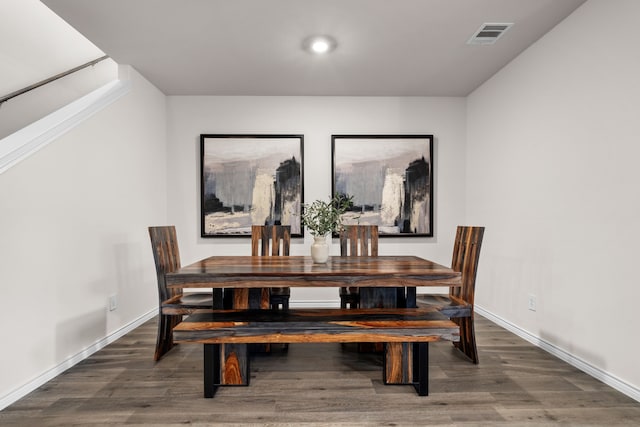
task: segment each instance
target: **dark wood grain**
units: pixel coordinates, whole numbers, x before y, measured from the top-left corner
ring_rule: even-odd
[[[385,346],[383,342],[371,343],[361,342],[359,345],[359,351],[366,352],[380,352],[384,354],[385,369],[384,372],[384,380],[385,384],[406,384],[410,383],[413,376],[412,355],[413,347],[396,342],[387,342]],[[359,306],[365,309],[387,309],[404,306],[404,288],[370,287],[363,287],[358,288],[359,300]]]
[[[386,287],[425,286],[448,286],[453,287],[461,285],[461,273],[431,261],[414,256],[342,257],[331,257],[326,264],[314,264],[310,256],[270,257],[254,256],[212,256],[165,275],[169,288],[200,287],[236,287],[253,288],[290,286],[295,287],[320,287],[363,286]]]
[[[226,343],[221,345],[215,350],[221,359],[219,365],[219,383],[226,385],[249,385],[248,356],[249,352],[270,352],[270,344],[258,344],[252,343]],[[229,287],[224,290],[226,303],[225,308],[230,309],[266,309],[278,307],[288,308],[290,293],[288,287],[270,288],[264,287],[258,288],[236,287],[238,288]],[[288,256],[290,249],[290,226],[272,225],[267,226],[253,225],[251,237],[251,256]]]
[[[290,252],[290,226],[274,225],[265,226],[257,225],[252,225],[251,250],[252,256],[288,256]]]
[[[170,287],[259,288],[303,287],[337,287],[352,286],[373,288],[382,287],[391,289],[387,293],[396,298],[395,303],[384,304],[393,307],[397,306],[398,290],[402,290],[404,299],[404,288],[414,286],[459,286],[461,282],[461,273],[428,260],[413,256],[363,256],[333,257],[325,264],[315,264],[311,257],[295,256],[213,256],[205,259],[166,275]],[[404,384],[404,375],[398,379],[386,378],[387,383]],[[387,364],[394,365],[400,362],[396,360],[388,360]],[[401,357],[403,361],[410,360],[411,355]],[[403,369],[410,373],[412,367],[408,366]],[[373,302],[370,307],[380,306]]]
[[[345,225],[339,234],[340,250],[341,256],[378,256],[378,225]]]
[[[290,252],[290,226],[276,225],[260,226],[262,225],[252,225],[251,256],[289,256]],[[280,308],[285,309],[289,308],[290,291],[290,287],[270,287],[269,292],[268,299],[270,307],[274,309]]]
[[[453,341],[458,341],[458,326],[436,310],[424,309],[351,310],[337,309],[291,309],[286,311],[252,310],[202,310],[191,315],[174,329],[175,340],[179,342],[219,343],[250,343],[254,342],[273,343],[306,342],[374,342],[380,341],[399,342],[427,342],[443,339]]]
[[[183,315],[191,313],[195,310],[205,308],[213,308],[214,297],[212,292],[184,293],[181,288],[168,288],[165,278],[167,273],[180,269],[180,256],[175,226],[148,227],[156,270],[159,302],[159,316],[156,346],[153,359],[157,361],[174,346],[173,337],[173,329],[182,319]]]
[[[217,372],[236,374],[236,380],[248,385],[250,376],[244,377],[245,372],[238,369],[238,360],[222,352],[220,345],[256,343],[319,343],[334,342],[343,343],[384,342],[395,345],[394,349],[412,346],[413,352],[406,350],[401,354],[390,354],[385,361],[382,378],[389,376],[404,378],[403,384],[413,384],[420,395],[428,395],[428,376],[427,343],[443,340],[458,341],[459,327],[437,310],[412,308],[413,309],[305,309],[283,310],[201,310],[191,315],[174,329],[176,342],[204,344],[205,359],[203,368],[205,397],[213,397],[219,385],[228,385],[217,376]],[[420,363],[415,363],[407,357],[419,357]],[[219,366],[221,360],[230,366]],[[249,370],[248,364],[242,368]],[[215,373],[212,380],[210,372]]]
[[[220,383],[226,385],[247,385],[249,382],[248,357],[250,350],[257,350],[262,351],[266,350],[263,345],[259,348],[248,348],[247,344],[231,343],[226,343],[219,347],[218,357],[220,357],[219,372]],[[269,309],[269,288],[230,288],[223,290],[229,297],[230,305],[230,309],[246,310],[253,309]]]
[[[461,331],[461,340],[454,345],[461,351],[475,364],[479,363],[479,359],[475,337],[474,314],[475,285],[479,259],[485,228],[469,226],[457,226],[452,259],[452,269],[461,272],[462,278],[462,287],[450,288],[449,295],[429,294],[418,294],[417,299],[418,306],[436,308],[460,325]]]
[[[404,288],[374,287],[363,287],[349,286],[340,288],[339,294],[341,307],[361,308],[390,308],[404,306]],[[384,380],[386,384],[406,384],[410,382],[412,377],[411,357],[410,350],[406,346],[389,343],[386,347],[383,342],[361,342],[358,344],[360,352],[384,352],[385,361]],[[378,256],[378,243],[379,237],[377,225],[348,225],[339,233],[341,256],[346,257],[371,256]]]
[[[345,225],[339,234],[340,252],[341,257],[370,256],[378,256],[378,225]],[[350,307],[355,308],[359,307],[360,297],[358,287],[352,286],[346,287],[342,286],[339,291],[340,303],[342,308]]]

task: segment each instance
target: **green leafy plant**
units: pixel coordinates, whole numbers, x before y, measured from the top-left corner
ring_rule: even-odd
[[[317,200],[310,204],[303,205],[303,212],[301,218],[303,225],[307,227],[312,235],[317,236],[323,236],[329,233],[339,231],[342,226],[342,220],[341,215],[347,211],[353,205],[352,196],[341,195],[336,193],[329,202]]]

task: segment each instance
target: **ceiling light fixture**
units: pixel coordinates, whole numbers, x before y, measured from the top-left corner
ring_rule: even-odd
[[[303,42],[303,48],[307,51],[313,54],[324,54],[333,51],[337,47],[337,43],[335,39],[329,36],[313,36],[306,38]]]

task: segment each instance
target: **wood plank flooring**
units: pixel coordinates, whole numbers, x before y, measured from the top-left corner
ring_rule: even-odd
[[[423,426],[440,425],[463,426],[545,426],[549,425],[592,426],[640,425],[640,404],[541,350],[480,316],[476,324],[480,365],[469,364],[448,342],[430,344],[430,396],[419,398],[411,386],[386,386],[382,384],[382,361],[379,355],[357,353],[355,345],[325,344],[290,344],[288,353],[276,348],[272,354],[257,355],[252,358],[251,386],[222,387],[213,399],[204,399],[202,381],[202,346],[185,344],[173,349],[158,363],[153,362],[156,322],[152,320],[54,379],[19,401],[0,412],[0,426],[87,426],[110,425],[157,426],[199,425],[342,426]]]

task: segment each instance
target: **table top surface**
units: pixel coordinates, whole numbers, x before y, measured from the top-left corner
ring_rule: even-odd
[[[317,264],[308,256],[211,256],[165,275],[168,287],[237,287],[250,288],[287,286],[292,287],[313,287],[358,286],[390,287],[405,286],[461,286],[461,274],[450,268],[416,256],[400,256],[330,257],[326,264]]]

